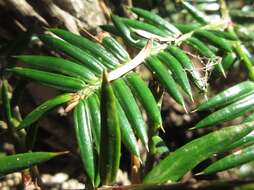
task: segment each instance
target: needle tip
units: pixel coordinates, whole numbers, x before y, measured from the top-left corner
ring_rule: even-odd
[[[189,113],[193,113],[198,111],[197,107],[196,109],[193,110]]]
[[[188,111],[184,103],[183,106],[183,107],[186,113],[188,114]]]
[[[192,127],[187,130],[192,130],[196,129],[196,127]]]
[[[198,176],[205,174],[204,173],[204,172],[200,172],[193,175]]]

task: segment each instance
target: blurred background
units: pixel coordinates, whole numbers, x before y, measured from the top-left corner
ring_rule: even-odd
[[[70,31],[78,34],[85,35],[84,29],[96,35],[100,30],[99,26],[110,22],[108,15],[112,12],[119,15],[127,15],[126,7],[131,6],[135,6],[143,8],[159,14],[173,23],[190,23],[194,22],[190,15],[178,5],[176,1],[172,0],[104,0],[106,1],[95,0],[0,0],[0,71],[2,72],[4,68],[18,64],[12,57],[13,55],[24,54],[41,54],[48,55],[57,53],[50,50],[39,41],[36,35],[45,32],[46,28],[53,27],[65,28]],[[62,114],[61,106],[58,110],[54,110],[42,118],[36,125],[39,125],[37,138],[35,143],[34,150],[39,151],[63,151],[68,150],[71,152],[68,156],[60,157],[39,166],[41,174],[50,174],[48,177],[50,181],[57,173],[63,173],[70,178],[75,179],[81,182],[85,180],[82,164],[80,160],[75,139],[71,116],[66,116]],[[197,137],[213,129],[201,129],[193,132],[185,129],[192,127],[205,113],[201,115],[197,113],[187,114],[173,102],[170,97],[166,95],[163,100],[162,113],[166,133],[160,133],[162,137],[171,151]],[[60,93],[50,88],[21,79],[13,78],[9,81],[12,87],[10,91],[13,96],[13,104],[17,109],[17,113],[23,117],[44,101]],[[254,51],[254,0],[228,0],[227,2],[233,22],[235,23],[237,33],[251,55]],[[228,73],[227,78],[210,78],[209,92],[208,97],[234,84],[247,78],[245,71],[240,62],[240,60],[236,60],[233,66]],[[248,178],[252,179],[254,176],[254,162],[226,172],[222,172],[217,175],[209,176],[209,179],[231,179]],[[216,22],[219,18],[219,5],[217,0],[192,0],[191,2],[198,8],[206,13],[212,21]],[[11,153],[14,146],[9,141],[0,131],[0,152]],[[130,173],[130,155],[123,149],[121,171]],[[120,175],[119,180],[120,183],[128,184],[127,173]],[[208,161],[197,167],[199,171],[212,161]],[[190,175],[187,180],[205,179],[204,177],[200,178]],[[197,93],[196,97],[201,99],[195,103],[201,102],[205,98]],[[240,122],[241,118],[225,124],[235,124]],[[236,189],[254,189],[254,185],[249,187],[242,187]],[[5,130],[4,122],[1,121],[1,131]],[[193,108],[193,105],[189,104],[189,108]],[[0,112],[2,113],[2,107],[0,107]]]

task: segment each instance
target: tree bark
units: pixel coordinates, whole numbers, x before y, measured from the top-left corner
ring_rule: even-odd
[[[1,14],[6,16],[0,18],[0,24],[7,18],[9,23],[18,23],[18,25],[22,30],[26,30],[30,28],[35,26],[39,31],[44,31],[46,27],[57,27],[64,28],[72,32],[79,34],[82,28],[84,28],[89,31],[97,29],[99,25],[104,24],[106,21],[102,11],[97,0],[36,0],[0,0]],[[7,25],[0,25],[0,31],[4,31],[5,34],[0,33],[0,37],[8,33],[8,28],[13,28],[13,26],[8,27],[8,23]]]

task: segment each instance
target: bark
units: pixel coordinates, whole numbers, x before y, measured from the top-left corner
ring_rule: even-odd
[[[57,27],[64,28],[70,31],[78,34],[81,29],[84,28],[89,31],[98,29],[98,25],[105,24],[105,19],[98,2],[98,0],[38,0],[0,0],[1,15],[6,15],[9,23],[14,23],[18,21],[20,27],[24,30],[28,29],[35,26],[36,31],[44,31],[46,27]],[[13,28],[13,26],[7,27],[1,24],[0,31],[5,31],[3,35],[7,33],[6,28]],[[7,20],[5,16],[0,18],[0,23]],[[0,36],[2,36],[2,32],[0,32]],[[4,29],[1,28],[4,27]]]

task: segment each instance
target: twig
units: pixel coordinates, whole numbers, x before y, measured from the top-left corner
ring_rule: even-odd
[[[141,166],[140,161],[138,157],[134,155],[131,155],[131,183],[133,184],[137,184],[141,183],[141,169],[140,171],[141,167],[140,169]]]
[[[107,20],[110,20],[110,17],[112,13],[111,9],[108,7],[104,1],[105,0],[99,0],[99,4],[102,10],[102,11],[104,14]]]
[[[244,46],[242,45],[240,40],[238,40],[238,41],[234,43],[234,47],[236,52],[243,62],[248,72],[248,75],[250,80],[254,80],[254,68],[253,64],[250,59],[248,55],[246,54],[244,50]],[[237,36],[237,35],[235,32],[232,21],[231,22],[231,18],[229,14],[229,13],[225,0],[220,0],[220,10],[222,18],[228,23],[227,27],[229,32],[234,35]]]
[[[148,41],[146,45],[139,53],[136,57],[129,62],[118,68],[110,72],[108,76],[108,80],[111,81],[112,81],[120,77],[125,74],[134,69],[142,63],[144,62],[145,58],[149,56],[152,48],[153,40],[148,40]]]

